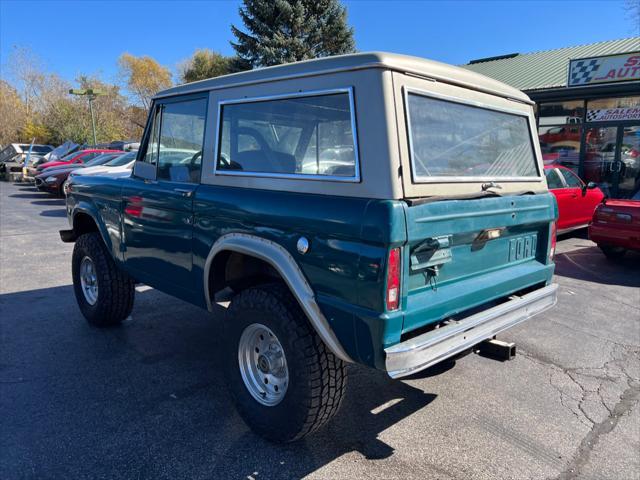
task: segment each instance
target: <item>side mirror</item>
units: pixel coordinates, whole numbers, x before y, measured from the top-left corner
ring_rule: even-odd
[[[586,195],[588,189],[593,189],[597,187],[597,185],[595,182],[589,181],[585,186],[583,183],[582,190],[582,194],[583,196]]]
[[[133,169],[133,175],[144,180],[148,180],[155,181],[157,178],[157,172],[156,165],[146,162],[135,161]]]

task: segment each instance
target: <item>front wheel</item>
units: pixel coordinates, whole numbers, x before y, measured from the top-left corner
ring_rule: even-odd
[[[75,295],[81,312],[89,323],[98,326],[106,326],[119,324],[130,315],[134,303],[135,285],[133,280],[124,272],[117,267],[100,236],[97,232],[80,235],[75,244],[72,259],[72,271]]]
[[[339,409],[346,385],[346,365],[328,349],[313,329],[297,303],[285,286],[275,284],[247,289],[239,294],[232,300],[225,323],[226,373],[229,387],[239,413],[250,428],[260,435],[272,441],[287,442],[298,440],[324,425]]]

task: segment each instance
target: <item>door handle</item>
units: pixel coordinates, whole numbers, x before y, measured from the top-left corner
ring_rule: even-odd
[[[193,190],[180,188],[175,188],[174,191],[181,194],[183,196],[188,198],[192,196],[193,194]]]

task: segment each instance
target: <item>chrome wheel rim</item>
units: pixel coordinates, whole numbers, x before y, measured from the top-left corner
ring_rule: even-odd
[[[86,301],[91,305],[93,305],[97,302],[98,296],[98,285],[96,272],[94,264],[91,258],[85,256],[82,260],[80,266],[80,279],[82,291]]]
[[[281,344],[273,332],[267,327],[261,324],[255,323],[245,328],[240,338],[238,349],[238,359],[241,376],[248,391],[260,404],[267,406],[275,406],[283,400],[289,383],[289,374],[285,354]]]

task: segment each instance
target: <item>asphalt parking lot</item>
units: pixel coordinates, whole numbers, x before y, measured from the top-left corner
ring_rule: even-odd
[[[66,227],[64,202],[24,186],[0,182],[0,478],[131,478],[250,479],[298,478],[347,479],[365,478],[430,479],[640,479],[640,255],[629,255],[621,264],[610,263],[582,233],[559,239],[556,278],[560,286],[558,307],[500,337],[518,343],[517,359],[504,363],[474,354],[433,368],[402,381],[391,380],[383,373],[351,366],[348,393],[341,411],[328,428],[296,444],[282,446],[268,443],[250,432],[231,406],[219,368],[220,318],[151,289],[139,286],[132,318],[119,328],[100,330],[88,326],[77,308],[71,286],[70,262],[73,245],[60,243],[57,230]]]

